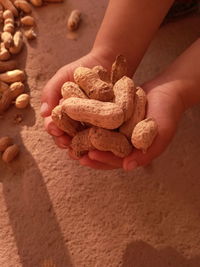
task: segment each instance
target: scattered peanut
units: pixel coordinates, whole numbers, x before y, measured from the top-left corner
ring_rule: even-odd
[[[29,104],[30,100],[30,96],[27,94],[21,94],[16,98],[15,103],[16,108],[21,109],[22,109],[26,108]]]
[[[31,6],[27,1],[23,0],[15,0],[14,3],[15,7],[21,10],[25,13],[31,13],[32,9]]]
[[[1,43],[0,46],[0,60],[3,61],[9,60],[11,56],[9,52],[5,47],[4,43]]]
[[[111,80],[114,85],[116,82],[117,81],[122,78],[122,77],[127,75],[127,63],[126,58],[122,55],[118,55],[116,58],[116,59],[112,66],[111,71]]]
[[[15,69],[17,66],[17,62],[14,60],[9,60],[7,61],[0,61],[0,73],[3,72],[9,71]]]
[[[6,32],[14,33],[14,17],[12,11],[8,10],[5,10],[3,14],[4,22],[4,24],[3,31]]]
[[[43,0],[30,0],[31,4],[36,7],[38,7],[42,6],[43,2]]]
[[[71,146],[74,155],[79,158],[89,151],[93,149],[95,149],[94,148],[91,142],[89,137],[89,133],[90,129],[86,129],[77,133],[73,138],[70,146]]]
[[[28,30],[26,30],[24,31],[24,35],[28,40],[32,40],[36,38],[37,36],[33,28],[32,28]]]
[[[15,35],[14,33],[13,42],[13,46],[10,47],[9,50],[11,54],[17,54],[21,52],[23,45],[23,36],[21,32],[20,31],[16,31]]]
[[[134,146],[138,149],[140,149],[144,152],[142,153],[146,153],[147,150],[151,145],[158,132],[158,127],[156,121],[152,118],[148,118],[139,122],[135,127],[132,134],[131,141]]]
[[[20,82],[16,82],[12,84],[11,84],[9,88],[4,92],[3,93],[1,98],[0,99],[0,113],[6,111],[4,110],[8,109],[12,102],[16,97],[24,92],[24,85]]]
[[[134,99],[135,89],[133,80],[126,76],[124,76],[119,80],[117,81],[113,87],[113,89],[115,97],[114,102],[123,110],[124,114],[124,121],[127,121],[131,116],[133,112],[134,105]]]
[[[65,82],[62,87],[61,89],[61,93],[63,98],[66,99],[70,97],[76,97],[83,98],[87,98],[87,97],[84,93],[79,87],[76,83],[72,82]]]
[[[21,21],[22,25],[27,26],[33,26],[35,23],[35,21],[33,17],[31,16],[25,16],[23,17],[22,17],[20,21]]]
[[[97,149],[101,151],[109,151],[113,153],[115,155],[121,158],[128,156],[130,154],[132,150],[132,146],[124,135],[118,132],[111,131],[104,129],[95,127],[91,127],[89,133],[89,138],[93,146]]]
[[[147,100],[146,94],[144,90],[142,88],[138,87],[137,86],[136,90],[133,107],[134,105],[134,110],[132,115],[131,118],[120,127],[120,132],[127,136],[130,140],[133,130],[137,123],[144,119],[145,115],[145,108]]]
[[[2,156],[2,159],[5,163],[9,163],[15,159],[19,153],[19,146],[16,144],[9,146],[4,152]]]
[[[59,106],[56,106],[52,111],[52,112],[51,116],[53,121],[57,127],[67,133],[68,135],[73,137],[74,136],[81,130],[83,129],[83,125],[79,122],[72,119],[66,114],[63,111],[62,113],[62,108],[59,104]]]
[[[63,0],[45,0],[45,2],[55,3],[59,3],[65,1]]]
[[[10,0],[0,0],[0,4],[4,7],[4,9],[11,11],[15,16],[18,16],[18,12],[14,5],[13,4]]]
[[[124,119],[123,110],[114,103],[106,102],[102,102],[97,100],[89,99],[84,99],[72,97],[69,98],[63,101],[62,106],[62,110],[70,117],[75,120],[87,123],[91,123],[92,125],[108,129],[115,129],[119,127],[123,122]]]
[[[13,37],[11,33],[9,32],[3,32],[1,35],[1,39],[3,42],[6,49],[7,49],[12,45],[13,41]]]
[[[0,92],[1,94],[5,92],[7,89],[8,91],[9,85],[5,83],[0,81]]]
[[[0,10],[0,23],[3,23],[3,10]]]
[[[73,10],[70,15],[68,19],[68,23],[67,24],[68,28],[70,31],[74,31],[78,28],[81,18],[81,12],[78,10]]]
[[[109,101],[113,99],[113,92],[111,84],[109,84],[101,80],[96,72],[88,68],[83,67],[79,67],[75,69],[74,74],[74,79],[77,84],[84,90],[88,97],[94,99],[104,101]]]
[[[7,137],[1,137],[0,140],[0,152],[4,152],[7,148],[8,147],[12,145],[13,143],[13,142],[11,138],[6,136]]]
[[[7,72],[0,74],[0,81],[2,81],[8,83],[21,82],[25,80],[25,75],[24,71],[16,69],[16,70],[7,71]]]

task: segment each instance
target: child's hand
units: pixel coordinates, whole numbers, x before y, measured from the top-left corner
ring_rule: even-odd
[[[48,133],[53,136],[55,143],[61,148],[67,148],[70,143],[71,138],[61,130],[56,127],[51,118],[51,112],[54,107],[58,105],[61,98],[61,88],[64,82],[69,81],[73,81],[73,73],[75,68],[79,66],[92,67],[96,65],[101,65],[108,69],[111,67],[112,62],[113,58],[109,60],[109,56],[107,57],[98,56],[97,53],[93,52],[72,63],[65,66],[59,69],[54,76],[50,79],[46,85],[43,90],[42,97],[41,115],[45,118],[44,121],[45,128]]]
[[[146,165],[162,153],[170,142],[176,130],[180,118],[184,110],[196,104],[200,103],[200,89],[199,91],[200,77],[199,73],[200,65],[200,39],[198,39],[162,73],[153,80],[142,86],[147,93],[148,102],[147,117],[152,117],[158,122],[158,134],[152,145],[145,154],[137,150],[135,150],[127,157],[123,160],[112,155],[112,153],[96,151],[91,152],[80,160],[80,163],[97,169],[111,169],[123,167],[126,170],[131,170],[138,166]]]
[[[175,132],[180,118],[183,111],[183,106],[181,100],[176,92],[171,90],[164,85],[155,86],[152,84],[147,84],[142,87],[146,90],[148,99],[148,104],[147,117],[153,117],[157,121],[159,130],[156,138],[152,145],[148,150],[146,154],[144,154],[140,151],[136,149],[127,157],[123,160],[115,156],[110,152],[92,151],[79,160],[81,164],[97,169],[111,169],[122,168],[122,167],[126,170],[131,170],[138,166],[142,166],[148,164],[162,153],[170,142]]]

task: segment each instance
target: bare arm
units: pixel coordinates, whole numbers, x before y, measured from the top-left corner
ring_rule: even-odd
[[[161,86],[165,88],[168,92],[172,93],[177,93],[180,97],[182,101],[183,108],[186,109],[196,104],[200,103],[200,37],[170,65],[165,71],[158,76],[152,82],[148,82],[148,87],[156,88]]]
[[[93,50],[98,51],[104,57],[110,57],[112,62],[116,54],[124,54],[129,60],[130,69],[130,74],[134,73],[146,50],[152,38],[173,2],[173,0],[110,0],[101,26],[96,38],[93,48]]]

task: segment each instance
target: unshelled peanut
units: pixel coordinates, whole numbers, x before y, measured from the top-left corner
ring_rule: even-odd
[[[33,17],[29,15],[25,16],[20,19],[22,25],[27,26],[33,26],[35,23],[35,21]]]
[[[21,52],[23,45],[23,37],[22,32],[18,31],[16,31],[15,35],[14,33],[13,42],[13,46],[10,47],[9,50],[11,54],[17,54]]]
[[[6,50],[4,43],[1,43],[0,46],[0,61],[5,61],[9,60],[11,56],[8,50],[7,48]]]
[[[9,10],[5,10],[3,13],[4,23],[3,31],[6,32],[14,33],[14,28],[15,30],[14,23],[14,19],[13,12]]]
[[[15,69],[16,69],[17,66],[17,62],[14,60],[9,60],[7,61],[0,61],[0,73],[8,71]]]
[[[8,147],[7,148],[3,153],[2,158],[2,159],[5,163],[9,163],[15,159],[19,153],[19,146],[17,144],[13,144],[15,145],[12,145]]]
[[[63,0],[45,0],[45,2],[54,3],[59,3],[65,1]]]
[[[72,148],[73,152],[74,155],[79,158],[89,151],[93,149],[95,149],[94,148],[91,142],[89,137],[89,133],[90,129],[86,129],[79,132],[73,137],[70,147]]]
[[[127,62],[126,58],[122,55],[118,55],[116,58],[116,59],[112,66],[111,71],[111,82],[114,84],[120,79],[124,76],[128,75],[127,74],[127,70],[128,70],[127,66]]]
[[[132,146],[124,135],[118,132],[112,131],[106,129],[94,127],[91,127],[89,133],[89,137],[90,141],[94,147],[95,148],[101,151],[109,151],[113,153],[115,155],[121,158],[128,156],[131,152],[132,150]]]
[[[0,81],[0,92],[1,94],[5,92],[7,89],[8,91],[9,85],[5,83]]]
[[[13,4],[10,0],[0,0],[0,4],[4,7],[5,10],[9,10],[10,11],[16,16],[18,16],[18,12],[14,5]]]
[[[24,91],[24,87],[23,83],[19,82],[14,82],[16,83],[11,84],[9,88],[4,92],[3,93],[1,98],[0,99],[0,113],[4,112],[5,110],[9,108],[9,107],[12,103],[12,101],[16,99],[16,97],[23,93]]]
[[[84,99],[72,97],[69,98],[63,101],[62,106],[62,110],[70,117],[75,120],[83,122],[92,124],[92,125],[108,129],[115,129],[119,127],[123,122],[124,118],[123,110],[114,103],[108,102],[102,102],[97,100],[89,99]]]
[[[115,96],[114,101],[123,111],[124,113],[124,121],[127,121],[132,115],[134,106],[134,102],[135,88],[133,80],[126,76],[124,76],[119,80],[117,81],[113,87],[114,95]]]
[[[92,68],[93,72],[94,70],[96,74],[97,73],[100,79],[108,83],[110,82],[110,77],[108,72],[103,66],[99,65],[95,66]]]
[[[69,30],[71,31],[75,31],[78,27],[81,19],[81,12],[78,10],[73,10],[70,15],[68,19],[67,25]]]
[[[83,129],[84,129],[83,125],[78,121],[76,121],[70,118],[67,114],[62,111],[62,109],[61,105],[57,106],[52,110],[52,112],[51,116],[53,121],[57,127],[68,134],[68,135],[72,137],[76,135],[77,133]]]
[[[85,95],[85,94],[76,83],[72,82],[65,82],[62,87],[61,89],[61,93],[63,98],[66,99],[70,97],[89,98]]]
[[[7,148],[8,147],[12,145],[13,143],[12,139],[10,137],[6,136],[5,137],[1,137],[0,140],[0,152],[4,152]]]
[[[112,100],[114,96],[112,88],[112,85],[105,82],[100,79],[98,75],[94,70],[84,67],[79,67],[75,69],[74,74],[74,79],[77,84],[84,90],[88,97],[94,99],[104,101],[108,101]]]
[[[42,6],[43,2],[43,0],[30,0],[31,4],[36,7],[38,7]]]
[[[146,110],[146,105],[147,99],[145,91],[140,87],[137,87],[136,90],[133,107],[134,107],[133,113],[130,119],[123,124],[120,128],[120,132],[127,136],[130,140],[133,130],[137,123],[144,119]]]
[[[28,40],[32,40],[36,38],[37,36],[37,35],[33,28],[32,28],[28,30],[24,30],[24,35]]]
[[[12,45],[13,41],[13,37],[11,33],[10,32],[6,32],[6,31],[1,34],[1,39],[3,42],[6,49],[7,49]]]
[[[0,81],[2,81],[8,83],[21,82],[25,80],[25,75],[24,71],[17,69],[15,70],[8,71],[4,73],[1,73],[0,76]]]
[[[21,10],[25,13],[31,13],[32,9],[30,4],[25,0],[15,0],[14,3],[15,7]]]
[[[156,122],[153,118],[146,118],[138,123],[135,127],[132,134],[131,141],[134,147],[143,151],[143,153],[146,153],[147,149],[151,146],[158,132],[158,126]]]
[[[30,96],[27,94],[21,94],[16,98],[15,103],[16,108],[20,109],[24,109],[25,108],[29,105],[30,101]]]

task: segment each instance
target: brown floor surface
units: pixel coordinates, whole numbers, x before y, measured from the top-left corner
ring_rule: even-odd
[[[92,44],[106,7],[107,1],[84,0],[78,1],[67,0],[64,4],[52,4],[35,10],[34,15],[37,21],[39,36],[37,40],[30,43],[20,57],[28,75],[28,82],[31,92],[31,107],[21,113],[25,114],[23,123],[16,126],[12,123],[16,108],[11,108],[6,114],[5,119],[1,121],[1,135],[9,134],[22,146],[20,158],[8,166],[0,162],[0,267],[34,267],[38,266],[49,267],[160,267],[200,267],[200,137],[200,106],[195,107],[187,111],[181,121],[180,126],[173,141],[165,153],[150,166],[128,173],[118,170],[102,172],[93,170],[80,166],[75,162],[66,157],[66,152],[56,148],[52,140],[43,129],[42,120],[39,115],[41,89],[45,83],[59,67],[78,58],[88,52]],[[199,36],[200,20],[199,16],[193,16],[165,25],[159,30],[135,76],[135,80],[138,84],[150,78],[168,64]],[[73,8],[79,8],[83,13],[83,22],[79,31],[79,36],[77,40],[69,40],[67,36],[66,23],[68,15]]]

